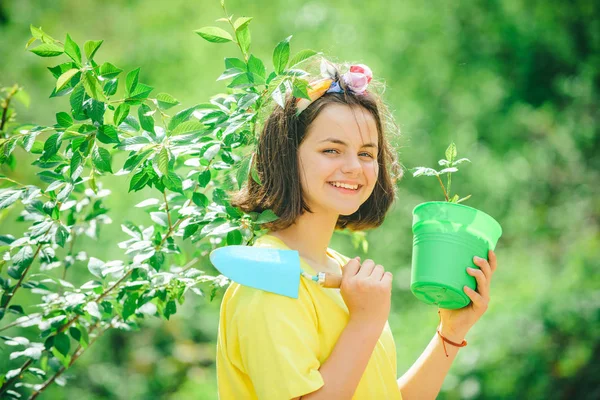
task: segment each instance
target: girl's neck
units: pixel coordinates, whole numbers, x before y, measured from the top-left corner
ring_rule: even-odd
[[[268,232],[269,234],[282,240],[290,249],[297,250],[300,256],[307,260],[323,265],[328,263],[327,249],[334,231],[338,216],[327,215],[305,212],[302,216],[298,217],[293,225],[281,230]]]

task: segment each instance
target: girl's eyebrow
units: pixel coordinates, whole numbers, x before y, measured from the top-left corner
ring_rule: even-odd
[[[339,139],[335,138],[328,138],[318,142],[320,143],[325,142],[329,142],[342,145],[344,146],[348,146],[349,145],[345,142]],[[360,147],[367,147],[378,148],[376,147],[378,146],[373,143],[367,143]]]

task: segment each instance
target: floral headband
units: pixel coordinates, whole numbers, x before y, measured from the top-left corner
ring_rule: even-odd
[[[296,114],[297,116],[309,106],[313,102],[322,96],[326,93],[343,93],[344,91],[339,84],[337,69],[330,63],[324,59],[322,59],[320,67],[322,79],[312,82],[308,90],[308,94],[311,100],[299,97],[296,101]],[[363,64],[351,65],[349,72],[344,73],[341,77],[349,90],[356,95],[361,95],[365,94],[368,85],[372,78],[372,72],[370,68]]]

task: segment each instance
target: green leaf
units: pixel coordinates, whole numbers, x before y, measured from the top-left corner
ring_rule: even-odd
[[[199,186],[203,188],[207,186],[211,179],[211,173],[209,169],[206,170],[199,174],[198,178]]]
[[[77,327],[73,326],[72,325],[69,329],[69,333],[74,340],[78,342],[80,342],[81,338],[81,332]]]
[[[137,104],[142,103],[139,101],[131,101],[134,100],[143,100],[147,98],[154,88],[145,84],[141,83],[138,83],[133,91],[129,95],[128,101],[130,101],[133,103]]]
[[[104,115],[106,108],[106,106],[104,102],[99,101],[95,99],[91,99],[90,107],[87,109],[89,115],[93,122],[97,122],[99,124],[104,124]]]
[[[172,132],[171,135],[173,136],[189,134],[197,134],[201,133],[205,131],[205,126],[201,123],[197,121],[186,121],[177,126]]]
[[[117,126],[121,124],[125,119],[128,115],[130,110],[130,105],[125,103],[121,103],[117,108],[115,111],[113,119],[115,125]]]
[[[98,80],[90,71],[86,71],[83,75],[83,85],[87,94],[92,98],[97,100],[101,102],[106,102],[107,100],[103,92],[102,86]]]
[[[54,134],[50,136],[49,136],[45,143],[44,144],[44,151],[41,157],[45,160],[49,159],[49,158],[57,153],[60,147],[60,143],[58,140],[58,134]]]
[[[128,132],[132,133],[140,131],[140,127],[139,123],[136,118],[130,115],[126,117],[122,124],[119,125],[119,128]]]
[[[138,107],[138,116],[141,126],[144,130],[149,132],[154,133],[154,120],[152,116],[154,113],[148,105],[143,104]]]
[[[103,125],[99,127],[96,137],[101,143],[108,144],[114,143],[119,144],[120,142],[117,131],[115,127],[111,125]]]
[[[446,159],[452,163],[456,157],[457,155],[457,151],[456,146],[454,142],[451,142],[451,143],[445,152]]]
[[[64,53],[69,56],[80,68],[82,64],[81,51],[77,43],[72,40],[67,32],[64,48]]]
[[[181,178],[175,173],[175,172],[171,171],[161,179],[163,183],[169,190],[180,193],[183,193],[182,182]]]
[[[295,79],[293,83],[293,86],[292,95],[297,98],[304,98],[308,100],[312,100],[311,99],[308,93],[308,82],[304,80],[299,79]]]
[[[210,202],[207,196],[202,193],[196,192],[192,194],[192,200],[197,206],[205,208],[209,203]]]
[[[61,224],[60,223],[57,227],[54,237],[56,244],[64,248],[66,241],[69,236],[69,231]]]
[[[292,68],[303,61],[319,53],[316,52],[316,51],[308,49],[304,49],[297,53],[289,62],[290,68]]]
[[[215,143],[217,144],[211,145],[204,153],[202,157],[208,161],[212,160],[218,153],[219,152],[221,148],[221,144],[219,143]]]
[[[276,74],[282,74],[286,67],[289,59],[290,53],[290,41],[293,36],[289,36],[278,44],[274,50],[273,57],[273,63]]]
[[[229,79],[233,77],[236,77],[242,74],[244,74],[247,72],[244,70],[242,70],[236,67],[232,68],[229,68],[222,73],[217,79],[217,81],[219,81]]]
[[[167,304],[164,313],[165,318],[168,320],[170,316],[176,313],[176,308],[177,310],[176,303],[174,300],[170,300]]]
[[[145,186],[149,179],[149,177],[143,170],[133,175],[133,176],[130,182],[130,184],[128,192],[135,191],[139,190]]]
[[[224,63],[225,61],[225,67],[226,69],[235,68],[239,69],[243,71],[247,71],[247,67],[246,63],[242,60],[238,58],[225,58]]]
[[[266,210],[265,210],[260,214],[255,222],[257,224],[261,224],[274,221],[278,219],[279,218],[272,210],[268,209]]]
[[[241,232],[238,230],[234,230],[227,233],[227,245],[241,245],[243,238]]]
[[[73,125],[73,120],[69,114],[65,112],[60,112],[56,114],[56,116],[57,124],[61,126],[62,127],[67,128]]]
[[[159,93],[156,98],[158,105],[159,109],[166,110],[175,106],[179,104],[179,102],[175,98],[170,95],[166,93]]]
[[[107,80],[104,84],[104,91],[107,96],[112,96],[116,93],[118,86],[119,81],[117,77],[113,79]]]
[[[59,91],[67,85],[71,80],[79,71],[79,69],[70,69],[64,73],[57,79],[56,86],[56,91]]]
[[[169,122],[168,127],[168,131],[173,131],[177,126],[183,122],[188,120],[193,113],[199,106],[198,105],[183,110],[174,115]]]
[[[53,44],[44,43],[34,48],[29,50],[35,54],[42,57],[53,57],[61,55],[64,51],[63,48],[57,45]]]
[[[68,336],[64,333],[62,332],[57,334],[54,338],[54,346],[62,355],[67,356],[69,352],[70,348],[70,340]]]
[[[102,271],[103,268],[105,264],[102,260],[92,257],[90,257],[88,263],[88,271],[93,275],[101,279],[103,278]]]
[[[223,43],[232,41],[233,39],[229,33],[222,29],[217,27],[204,27],[194,31],[199,35],[206,40],[210,42],[217,43]]]
[[[74,89],[70,96],[70,104],[73,110],[73,114],[75,117],[79,115],[83,115],[84,119],[86,118],[84,114],[83,104],[85,93],[85,88],[81,85],[77,85]]]
[[[129,294],[125,301],[123,305],[123,309],[122,316],[125,321],[132,315],[133,315],[135,311],[137,308],[138,294],[134,292],[134,293]]]
[[[108,150],[104,148],[96,146],[94,149],[92,156],[93,164],[99,171],[112,173],[111,160],[111,156]]]
[[[90,61],[91,61],[95,55],[96,52],[99,48],[103,42],[103,40],[96,41],[90,40],[91,41],[86,41],[84,45],[84,51],[89,62]]]
[[[129,72],[126,77],[126,89],[129,97],[136,87],[138,83],[139,74],[140,70],[140,67],[137,68]]]
[[[168,220],[168,216],[166,212],[150,212],[150,216],[153,222],[164,227],[168,227],[169,225]]]
[[[243,54],[246,55],[248,52],[250,47],[251,41],[251,37],[249,28],[246,24],[244,27],[238,30],[237,30],[235,34],[240,47]]]
[[[185,240],[190,237],[199,229],[199,225],[197,224],[189,224],[191,225],[187,225],[184,230],[183,240]]]
[[[248,62],[248,71],[257,75],[265,79],[266,71],[263,61],[253,55],[250,55]]]
[[[31,246],[28,245],[21,248],[11,259],[12,263],[20,269],[24,269],[32,263],[34,258],[34,254],[33,250]]]
[[[156,158],[157,160],[157,165],[158,169],[162,175],[167,175],[168,173],[169,156],[168,151],[165,147],[162,147],[161,151],[159,153]]]
[[[285,86],[283,82],[282,83],[278,85],[271,95],[272,99],[280,106],[283,108],[285,107]]]
[[[236,176],[238,187],[240,189],[242,188],[243,184],[247,179],[249,173],[250,167],[250,162],[252,157],[246,157],[240,164],[240,166],[237,171]]]
[[[238,17],[234,23],[234,27],[235,31],[237,31],[246,27],[253,18],[254,17],[240,17],[239,19]]]
[[[0,193],[0,210],[4,209],[10,206],[16,202],[20,197],[21,195],[21,191],[19,190],[10,191],[12,190],[7,190]]]
[[[106,63],[103,63],[99,70],[99,75],[105,78],[110,79],[114,78],[119,75],[122,71],[123,70],[119,68],[108,62],[104,62]]]

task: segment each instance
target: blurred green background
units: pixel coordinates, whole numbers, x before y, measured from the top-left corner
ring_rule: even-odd
[[[598,228],[600,209],[600,141],[598,137],[600,78],[600,4],[589,0],[561,1],[516,0],[455,2],[439,1],[354,1],[228,0],[228,11],[236,16],[251,16],[252,52],[268,63],[276,43],[292,34],[292,53],[305,48],[323,51],[337,61],[365,63],[387,84],[386,98],[403,133],[398,153],[404,167],[436,167],[451,139],[458,145],[458,156],[471,159],[453,176],[452,187],[460,196],[473,195],[465,204],[485,211],[501,223],[504,231],[496,249],[499,266],[493,282],[490,309],[468,335],[469,346],[461,350],[444,384],[439,399],[600,399],[600,238]],[[239,56],[234,44],[218,45],[206,42],[192,32],[223,16],[218,1],[66,0],[47,1],[17,0],[0,2],[0,85],[22,84],[32,97],[30,109],[17,106],[20,121],[52,126],[56,112],[68,109],[68,98],[48,99],[55,81],[46,67],[58,64],[57,59],[42,59],[24,50],[32,23],[62,41],[67,31],[80,45],[87,39],[105,39],[96,61],[109,61],[126,71],[142,66],[140,80],[190,106],[226,89],[224,83],[215,81],[224,68],[223,57]],[[172,320],[147,319],[139,332],[110,332],[91,348],[68,373],[66,387],[54,386],[40,397],[47,399],[216,399],[215,351],[221,290],[213,301],[191,294]],[[436,308],[419,303],[409,291],[412,243],[411,210],[423,201],[444,200],[436,178],[413,178],[408,171],[398,184],[399,198],[383,226],[367,234],[371,245],[367,255],[395,273],[393,309],[389,319],[396,340],[399,375],[410,367],[434,335],[438,320]],[[119,226],[125,220],[144,222],[145,214],[133,206],[152,192],[126,193],[126,177],[120,176],[103,185],[114,192],[107,202],[114,224],[103,226],[100,240],[78,243],[92,255],[106,260],[125,257],[115,243],[126,239]],[[19,169],[2,172],[25,183],[39,183],[25,153],[19,152]],[[27,226],[13,221],[20,211],[17,206],[2,221],[1,233],[20,234]],[[353,248],[347,236],[335,236],[330,246],[349,256],[364,255]],[[90,278],[84,264],[72,270],[71,281],[84,282]],[[2,369],[7,370],[8,347],[0,343]],[[206,259],[200,269],[214,272]],[[18,336],[18,328],[4,334]],[[34,303],[23,296],[20,304]],[[124,160],[114,160],[118,170]]]

